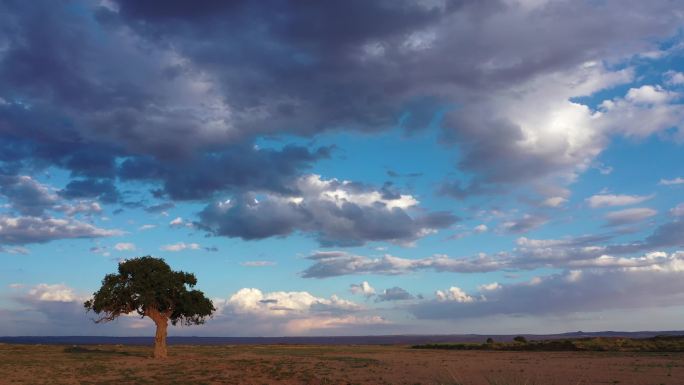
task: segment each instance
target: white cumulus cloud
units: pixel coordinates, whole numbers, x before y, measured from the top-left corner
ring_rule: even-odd
[[[117,251],[132,251],[136,250],[136,246],[132,243],[116,243],[114,247]]]
[[[655,195],[626,195],[604,194],[598,194],[590,197],[586,199],[586,201],[590,207],[594,208],[607,207],[622,206],[638,204],[645,201],[652,199]]]
[[[376,291],[375,290],[367,281],[364,281],[359,284],[351,284],[350,287],[350,292],[354,294],[359,294],[364,296],[369,297],[374,295]]]
[[[179,243],[165,245],[161,246],[161,250],[165,251],[176,252],[186,250],[198,250],[202,247],[200,245],[196,243],[192,243],[178,242]]]

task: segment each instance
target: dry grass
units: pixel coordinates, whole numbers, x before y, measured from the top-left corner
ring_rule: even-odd
[[[0,383],[5,384],[284,384],[453,384],[473,385],[622,384],[684,384],[684,353],[663,354],[599,352],[512,352],[415,350],[405,346],[296,346],[290,345],[246,346],[171,346],[169,360],[152,360],[150,347],[111,345],[89,346],[31,345],[0,345]]]
[[[647,338],[601,337],[565,339],[556,339],[532,341],[512,342],[470,343],[438,343],[415,345],[412,348],[419,349],[467,350],[520,351],[579,351],[634,352],[653,352],[657,353],[668,352],[684,352],[684,336],[659,336]]]

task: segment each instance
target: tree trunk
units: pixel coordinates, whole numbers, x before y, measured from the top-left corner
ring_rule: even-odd
[[[156,325],[155,343],[154,350],[154,358],[167,358],[167,348],[166,339],[167,335],[168,319],[164,319],[159,321],[160,322],[155,321]]]
[[[156,329],[154,351],[154,358],[167,358],[167,346],[166,342],[168,323],[168,315],[160,312],[155,309],[150,309],[145,312],[156,324]]]

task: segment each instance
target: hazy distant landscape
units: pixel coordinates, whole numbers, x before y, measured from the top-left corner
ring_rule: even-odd
[[[490,338],[502,342],[510,342],[520,334],[502,335],[488,335],[469,334],[465,335],[409,335],[365,336],[273,337],[189,337],[171,336],[167,338],[168,345],[263,345],[286,344],[319,345],[404,345],[436,343],[481,343]],[[86,345],[112,344],[135,345],[150,345],[153,341],[153,337],[119,337],[97,336],[24,336],[8,337],[0,337],[0,343],[15,344],[35,344]],[[653,331],[623,332],[605,331],[603,332],[573,332],[558,334],[537,335],[533,334],[522,334],[526,338],[530,340],[545,340],[571,338],[602,337],[648,338],[661,335],[684,336],[684,331]]]

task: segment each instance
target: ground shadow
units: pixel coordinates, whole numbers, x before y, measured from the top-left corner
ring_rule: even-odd
[[[114,355],[131,356],[145,356],[139,353],[133,353],[128,351],[124,351],[112,349],[107,349],[91,348],[80,346],[73,345],[75,346],[66,347],[64,350],[65,353],[80,354],[85,354],[83,353],[92,354]]]

